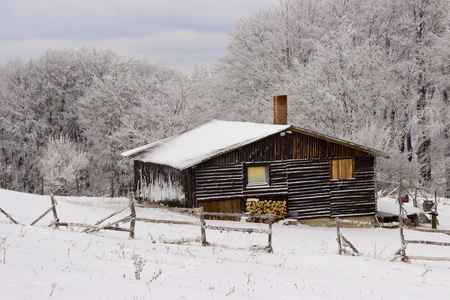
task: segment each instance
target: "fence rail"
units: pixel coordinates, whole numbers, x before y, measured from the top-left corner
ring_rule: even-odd
[[[0,207],[0,212],[4,214],[9,220],[15,224],[18,224],[18,222],[14,220],[11,216],[2,209]]]

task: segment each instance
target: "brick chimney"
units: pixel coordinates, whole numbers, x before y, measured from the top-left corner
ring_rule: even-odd
[[[287,95],[280,95],[278,96],[273,96],[274,108],[274,124],[283,125],[287,125]]]

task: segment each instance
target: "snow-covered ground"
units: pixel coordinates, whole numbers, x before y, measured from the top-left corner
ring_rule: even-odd
[[[342,232],[363,255],[358,257],[342,256],[337,255],[336,228],[309,227],[304,225],[287,226],[280,223],[273,226],[273,255],[252,246],[267,244],[267,235],[222,232],[206,230],[207,239],[212,245],[204,247],[195,241],[189,244],[167,244],[162,241],[197,237],[201,234],[198,226],[137,223],[135,239],[129,239],[127,232],[103,231],[93,234],[83,233],[81,228],[68,229],[63,227],[58,230],[47,226],[54,219],[51,212],[34,226],[28,225],[50,207],[50,197],[25,194],[0,189],[0,207],[22,225],[14,225],[0,212],[0,299],[7,299],[281,299],[448,299],[450,292],[450,262],[420,261],[402,262],[389,260],[400,247],[399,229],[372,229],[342,228]],[[58,217],[63,222],[82,222],[92,224],[128,204],[127,198],[106,199],[98,198],[56,197]],[[190,216],[171,212],[157,208],[137,208],[137,216],[158,219],[197,220]],[[407,255],[444,256],[450,257],[450,250],[446,247],[417,245],[407,247]],[[450,201],[441,199],[439,206],[439,229],[450,229]],[[423,239],[450,242],[450,235],[405,231],[406,239]],[[266,228],[266,224],[256,224],[244,222],[207,221],[208,224],[236,227],[252,226]],[[395,200],[383,197],[378,206],[395,209]],[[135,267],[139,261],[145,262],[139,280],[135,279]],[[129,214],[128,210],[112,219],[116,220]]]

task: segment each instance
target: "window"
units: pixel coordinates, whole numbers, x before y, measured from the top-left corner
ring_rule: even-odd
[[[350,158],[352,159],[335,159],[330,161],[330,179],[338,179],[336,180],[342,179],[355,178],[355,162],[354,158]]]
[[[269,185],[268,165],[253,165],[251,166],[247,166],[247,186]]]

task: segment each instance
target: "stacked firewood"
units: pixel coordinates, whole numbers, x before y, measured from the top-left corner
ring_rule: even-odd
[[[265,215],[273,214],[274,218],[274,222],[284,219],[286,214],[286,201],[266,200],[261,201],[247,201],[247,210],[250,214],[254,214]],[[268,219],[266,218],[251,217],[246,220],[252,222],[263,222],[268,223]]]

